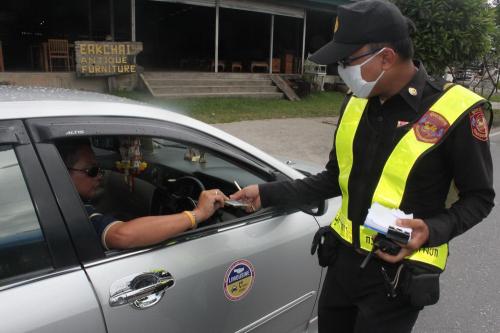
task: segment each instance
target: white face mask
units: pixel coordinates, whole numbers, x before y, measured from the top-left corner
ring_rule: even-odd
[[[362,63],[357,65],[346,66],[338,65],[338,71],[339,75],[348,87],[352,90],[353,94],[360,98],[367,98],[370,94],[376,84],[386,71],[382,71],[381,73],[375,81],[368,82],[362,78],[361,67],[370,61],[384,50],[383,48],[368,59]]]

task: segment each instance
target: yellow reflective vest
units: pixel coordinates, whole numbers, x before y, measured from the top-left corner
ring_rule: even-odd
[[[459,119],[473,107],[485,101],[482,97],[459,85],[455,85],[448,89],[412,127],[403,137],[396,146],[385,163],[383,170],[373,195],[372,202],[376,202],[389,208],[399,208],[404,194],[407,180],[410,172],[420,158],[441,142],[441,138]],[[336,153],[339,169],[339,184],[342,194],[342,204],[340,209],[332,222],[331,226],[337,235],[349,244],[353,244],[353,224],[348,215],[349,193],[348,183],[353,161],[353,141],[360,121],[368,103],[368,99],[363,99],[352,96],[346,106],[337,130],[335,140]],[[448,244],[443,244],[437,247],[422,248],[405,259],[429,265],[441,271],[445,269],[448,253]],[[376,232],[361,225],[359,225],[359,246],[362,250],[371,251]]]

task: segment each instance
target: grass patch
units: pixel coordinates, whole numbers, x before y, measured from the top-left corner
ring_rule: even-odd
[[[206,98],[172,99],[167,100],[154,98],[148,94],[140,92],[120,92],[115,95],[145,102],[166,109],[180,112],[200,120],[209,123],[223,123],[247,120],[282,118],[333,116],[338,115],[345,94],[337,92],[326,92],[314,93],[300,101],[294,102],[283,99],[264,99],[240,98]]]
[[[498,94],[494,94],[490,99],[491,102],[500,102],[500,95]]]

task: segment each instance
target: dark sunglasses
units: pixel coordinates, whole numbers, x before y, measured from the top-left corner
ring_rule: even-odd
[[[75,171],[83,172],[89,177],[93,178],[103,173],[103,170],[97,166],[93,166],[91,167],[86,169],[82,169],[68,168],[68,170]]]
[[[379,48],[377,49],[371,50],[358,56],[354,57],[348,57],[339,61],[338,60],[338,65],[344,67],[350,66],[352,62],[353,62],[366,56],[371,55],[381,50],[383,48]]]

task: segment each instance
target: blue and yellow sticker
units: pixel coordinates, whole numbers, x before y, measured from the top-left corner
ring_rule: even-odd
[[[224,279],[224,293],[227,299],[231,301],[238,301],[245,297],[250,291],[255,280],[255,270],[252,264],[247,260],[240,260],[233,262],[226,272]]]

